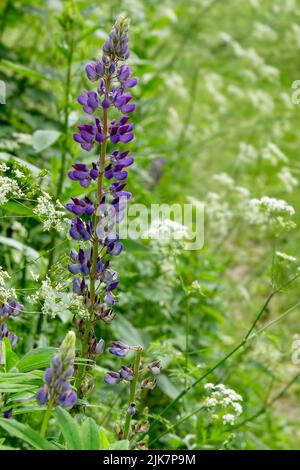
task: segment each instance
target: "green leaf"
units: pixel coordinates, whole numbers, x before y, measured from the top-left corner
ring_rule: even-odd
[[[33,79],[38,80],[42,80],[53,81],[53,79],[47,75],[45,74],[40,73],[25,66],[24,65],[15,63],[5,59],[1,59],[0,66],[6,70],[10,70],[19,74],[24,77]]]
[[[40,450],[53,450],[52,446],[47,440],[43,438],[34,430],[28,425],[19,422],[13,419],[8,420],[0,417],[0,427],[10,434],[10,435],[18,438],[26,442],[30,445],[35,449]]]
[[[33,350],[28,353],[22,358],[20,360],[16,365],[16,366],[20,372],[26,372],[47,367],[49,364],[51,358],[56,351],[56,348],[38,348]]]
[[[100,445],[99,449],[102,450],[106,449],[109,445],[109,442],[105,429],[101,427],[99,431]]]
[[[77,423],[71,416],[68,412],[60,407],[56,407],[56,414],[59,426],[64,437],[66,445],[69,450],[78,450],[83,449],[83,446],[79,430],[79,427]]]
[[[160,374],[157,378],[157,383],[160,389],[168,396],[172,399],[176,398],[181,391],[181,390],[174,385],[168,378],[168,377],[163,374]]]
[[[8,238],[0,236],[0,243],[14,248],[22,252],[27,256],[35,259],[39,257],[40,256],[38,252],[30,247],[18,241],[11,238]]]
[[[2,352],[2,356],[6,372],[7,371],[8,371],[15,365],[18,360],[18,356],[13,352],[10,340],[8,338],[4,337],[1,342]]]
[[[53,130],[38,130],[34,132],[33,136],[32,145],[34,149],[38,152],[40,152],[44,150],[54,144],[60,136],[61,132]]]
[[[84,422],[81,427],[81,436],[83,448],[83,450],[99,450],[100,446],[100,439],[97,425],[95,421],[91,418],[87,418]]]
[[[109,450],[128,450],[129,448],[129,441],[127,440],[119,440],[121,441],[117,441],[109,445],[106,449]]]

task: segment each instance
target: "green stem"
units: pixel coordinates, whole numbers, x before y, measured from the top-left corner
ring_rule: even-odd
[[[43,420],[40,433],[41,437],[44,437],[46,433],[48,425],[48,423],[51,415],[52,407],[53,404],[51,399],[48,404],[48,406],[44,414]]]
[[[140,364],[141,360],[142,348],[141,346],[137,346],[136,350],[134,367],[133,374],[133,379],[130,384],[130,393],[129,406],[133,403],[135,403],[136,388],[139,375]],[[130,428],[130,424],[132,416],[131,414],[127,412],[125,420],[124,433],[124,439],[127,439],[129,434]]]

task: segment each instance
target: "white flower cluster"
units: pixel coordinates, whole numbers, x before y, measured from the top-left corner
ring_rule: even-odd
[[[274,166],[281,162],[288,163],[288,159],[286,155],[281,151],[277,145],[271,142],[270,141],[262,151],[262,158],[267,161],[268,161]]]
[[[283,184],[287,192],[291,192],[293,191],[295,187],[297,187],[299,183],[297,177],[296,179],[289,168],[285,166],[284,165],[278,173],[277,176],[279,179]]]
[[[15,289],[6,287],[6,281],[10,279],[10,275],[0,266],[0,297],[2,301],[6,301],[16,297],[16,293]]]
[[[250,202],[252,205],[260,208],[269,216],[286,215],[293,216],[295,213],[295,209],[285,201],[280,199],[273,198],[267,197],[269,196],[265,196],[259,199],[251,199]]]
[[[42,313],[53,318],[57,316],[63,321],[68,321],[75,313],[79,316],[85,316],[87,312],[82,303],[82,298],[79,296],[71,292],[66,292],[66,287],[61,282],[53,286],[49,278],[42,281],[40,288],[35,294],[27,297],[27,301],[33,304],[41,301],[41,309]]]
[[[152,222],[150,228],[145,232],[142,237],[149,238],[156,240],[181,240],[188,237],[188,228],[185,226],[175,221],[168,219],[162,220],[156,220]]]
[[[256,149],[250,144],[243,142],[241,142],[239,146],[239,150],[238,159],[243,162],[248,163],[253,163],[257,160],[258,154]]]
[[[63,205],[57,200],[54,204],[51,197],[47,192],[43,192],[42,196],[39,196],[37,200],[37,204],[33,211],[37,216],[41,218],[43,223],[44,231],[48,231],[53,228],[59,231],[66,230],[69,224],[69,219],[65,218],[65,213]]]
[[[20,198],[24,197],[24,195],[22,191],[19,187],[17,182],[13,179],[5,176],[0,176],[0,185],[1,189],[0,196],[0,205],[5,204],[11,197],[16,198]]]
[[[224,425],[228,424],[233,425],[237,417],[242,413],[243,409],[241,403],[244,399],[232,389],[228,388],[223,384],[215,385],[211,383],[207,383],[204,387],[209,394],[204,403],[207,408],[213,409],[214,413],[219,409],[221,413],[222,420]],[[226,411],[226,413],[222,412]]]

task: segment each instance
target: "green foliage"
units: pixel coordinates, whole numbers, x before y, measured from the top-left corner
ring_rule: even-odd
[[[5,337],[0,344],[0,449],[82,449],[91,450],[140,448],[139,441],[153,449],[299,449],[298,414],[299,366],[291,360],[299,337],[299,192],[299,104],[292,102],[294,80],[299,79],[298,60],[300,45],[299,4],[282,0],[250,1],[229,1],[197,0],[147,0],[101,2],[24,0],[0,3],[0,80],[6,84],[6,104],[0,104],[0,169],[0,177],[15,181],[22,194],[12,190],[5,201],[3,179],[0,191],[0,265],[11,277],[0,278],[0,301],[6,293],[15,294],[26,307],[22,316],[11,319],[13,330],[19,338],[15,349]],[[87,395],[72,412],[59,408],[52,409],[45,438],[39,433],[47,407],[37,404],[35,395],[43,383],[43,374],[80,308],[70,293],[72,279],[67,269],[69,250],[75,246],[67,237],[68,214],[56,203],[66,204],[72,196],[81,197],[90,194],[86,188],[72,186],[66,175],[73,162],[94,162],[99,155],[79,151],[71,139],[82,112],[75,96],[90,85],[84,78],[84,64],[99,57],[101,44],[115,16],[121,12],[130,16],[131,66],[140,81],[134,93],[138,105],[134,120],[136,135],[132,151],[136,161],[128,185],[136,203],[205,204],[205,244],[199,251],[185,251],[180,244],[163,245],[149,240],[124,240],[124,253],[113,263],[121,278],[115,321],[96,330],[96,335],[109,342],[118,338],[127,343],[143,345],[146,365],[155,356],[162,360],[162,372],[153,391],[139,389],[137,414],[132,418],[134,435],[125,441],[121,433],[129,394],[121,383],[111,388],[102,381],[106,371],[116,369],[116,361],[106,353],[88,366]],[[224,408],[204,408],[208,394],[204,387],[207,382],[224,383],[243,397],[243,412],[232,425],[223,421]],[[295,215],[269,214],[265,206],[253,213],[251,203],[265,196],[283,200],[295,209]],[[39,197],[48,197],[56,218],[51,227],[37,209]],[[78,348],[75,366],[85,363]],[[12,408],[12,419],[1,417]]]

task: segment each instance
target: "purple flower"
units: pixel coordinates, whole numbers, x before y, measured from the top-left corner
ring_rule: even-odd
[[[95,120],[95,125],[90,124],[86,124],[77,126],[77,127],[80,132],[73,135],[74,140],[79,143],[83,149],[89,151],[92,149],[94,142],[102,143],[104,139],[101,121],[97,117]],[[68,176],[72,179],[70,175]]]
[[[133,370],[128,367],[124,365],[122,365],[120,370],[119,373],[122,379],[129,381],[131,381],[132,380],[134,375]]]
[[[70,203],[66,204],[66,206],[67,210],[68,210],[76,215],[80,216],[84,214],[89,216],[93,214],[94,210],[94,204],[92,200],[86,196],[83,200],[73,197],[71,198],[73,202],[74,203]]]
[[[115,22],[103,47],[104,54],[112,59],[126,60],[129,56],[128,41],[128,35],[129,21],[127,17],[123,16],[119,16]]]
[[[77,400],[77,395],[71,388],[69,381],[73,373],[73,369],[75,354],[75,334],[70,331],[66,336],[61,345],[58,353],[53,356],[50,362],[51,366],[44,372],[44,384],[37,393],[36,398],[38,402],[42,405],[46,403],[50,399],[53,404],[59,404],[66,408],[72,408]]]
[[[46,403],[47,403],[49,397],[49,393],[48,386],[45,384],[40,388],[36,395],[36,398],[39,404],[42,405]]]
[[[83,107],[84,112],[88,114],[93,114],[95,110],[99,107],[99,102],[97,93],[92,91],[83,90],[83,94],[78,96],[77,100]]]
[[[13,413],[13,409],[11,408],[9,409],[5,411],[4,410],[3,416],[5,419],[9,419],[12,418]]]
[[[136,105],[133,103],[129,103],[132,99],[132,97],[130,93],[126,93],[125,90],[124,86],[120,86],[122,87],[114,87],[113,90],[112,101],[115,107],[120,110],[123,114],[127,114],[132,112],[136,109]],[[130,80],[129,84],[133,83]]]
[[[104,381],[109,384],[111,385],[120,382],[121,379],[120,374],[112,371],[108,372],[107,371],[107,375],[104,377]]]
[[[71,237],[76,240],[86,240],[84,241],[91,239],[93,231],[93,224],[91,220],[85,224],[83,223],[81,219],[77,218],[76,219],[72,219],[71,225],[70,232],[69,231]]]
[[[151,363],[147,366],[150,371],[155,375],[156,375],[160,374],[160,360],[157,360]]]
[[[105,65],[102,63],[104,62],[91,62],[86,65],[85,69],[87,76],[87,77],[90,81],[94,82],[98,80],[104,75],[105,71]]]
[[[68,266],[69,271],[73,274],[77,274],[80,273],[85,276],[89,274],[90,273],[91,261],[91,250],[87,250],[85,253],[84,250],[80,249],[78,253],[78,255],[73,249],[71,252],[71,260],[72,260],[74,264]]]
[[[81,186],[86,187],[90,185],[91,180],[96,180],[98,177],[99,172],[98,171],[97,166],[94,162],[91,169],[89,169],[85,164],[77,163],[72,165],[74,169],[74,170],[69,172],[68,175],[71,180],[78,181],[80,182]],[[77,214],[80,215],[82,214]]]
[[[68,389],[68,390],[62,393],[58,398],[59,404],[65,408],[69,409],[73,407],[77,400],[77,395],[75,391],[71,389]]]
[[[125,357],[127,354],[130,348],[129,346],[125,344],[120,341],[113,341],[112,343],[112,347],[110,347],[108,351],[112,354],[117,356],[120,357]]]

